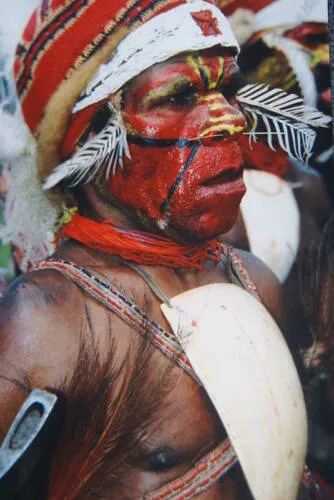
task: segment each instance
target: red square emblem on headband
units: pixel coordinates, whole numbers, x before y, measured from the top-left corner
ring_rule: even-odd
[[[218,22],[216,18],[215,18],[210,10],[205,10],[194,13],[190,13],[197,24],[201,29],[204,35],[205,36],[218,35],[222,33],[218,26]]]

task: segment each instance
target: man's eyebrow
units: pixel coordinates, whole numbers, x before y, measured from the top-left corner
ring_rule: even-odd
[[[193,86],[193,82],[187,77],[183,75],[174,76],[169,80],[158,86],[150,91],[145,98],[145,105],[151,105],[155,103],[168,96],[177,94]]]

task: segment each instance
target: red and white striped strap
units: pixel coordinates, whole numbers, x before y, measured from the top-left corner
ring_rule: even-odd
[[[94,275],[86,268],[81,267],[71,262],[53,259],[49,259],[41,262],[31,268],[31,271],[44,270],[55,270],[60,272],[69,278],[87,293],[101,303],[119,317],[132,328],[140,334],[145,336],[149,332],[151,341],[162,353],[175,362],[195,380],[198,381],[197,377],[193,370],[187,357],[183,354],[179,344],[174,335],[163,329],[158,323],[151,320],[148,317],[136,304],[123,294],[114,286],[107,283],[99,277]]]
[[[145,500],[182,500],[189,499],[211,488],[216,482],[219,479],[229,472],[232,467],[239,461],[228,439],[226,440],[196,463],[193,468],[177,479],[168,483],[162,487],[144,496]],[[309,469],[305,466],[305,471],[302,478],[302,483],[312,494],[313,500],[322,500],[322,496],[320,488]]]
[[[212,451],[197,462],[192,469],[179,478],[169,483],[149,494],[145,495],[145,499],[152,500],[178,500],[191,498],[210,488],[216,481],[224,475],[237,463],[238,459],[228,439],[227,439]]]

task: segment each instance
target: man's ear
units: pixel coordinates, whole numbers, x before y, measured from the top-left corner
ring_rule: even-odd
[[[73,208],[78,206],[78,200],[75,192],[72,191],[74,190],[68,191],[70,190],[65,190],[63,194],[63,198],[64,202],[65,205],[68,209]]]
[[[101,193],[101,187],[97,188],[96,183],[85,184],[69,190],[65,195],[68,195],[68,208],[77,207],[81,214],[90,214],[91,217],[95,217],[98,219],[109,219],[111,216],[111,209],[114,209],[112,202],[113,198],[107,188],[106,182],[101,180],[101,184],[104,188],[105,196]]]

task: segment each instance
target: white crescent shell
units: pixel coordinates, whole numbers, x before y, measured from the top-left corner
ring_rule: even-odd
[[[262,260],[273,272],[281,283],[285,282],[295,261],[299,246],[300,238],[300,212],[293,191],[289,184],[275,175],[267,172],[252,170],[244,170],[244,180],[247,191],[241,203],[241,212],[244,222],[251,252]]]
[[[219,414],[234,447],[255,500],[295,500],[299,487],[305,461],[307,441],[307,425],[305,405],[301,386],[290,352],[278,327],[263,305],[241,288],[230,284],[212,284],[185,292],[171,300],[171,308],[164,303],[161,308]]]

